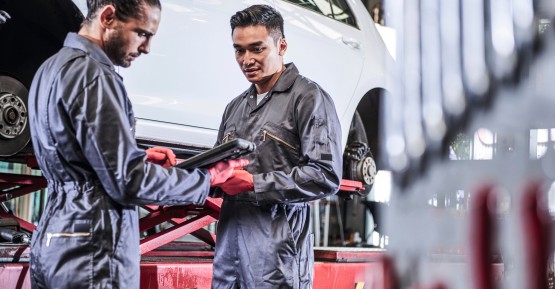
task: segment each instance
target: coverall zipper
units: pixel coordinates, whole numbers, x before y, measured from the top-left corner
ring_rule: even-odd
[[[46,246],[48,247],[50,244],[51,239],[54,237],[86,237],[91,236],[91,233],[47,233],[47,239]]]
[[[297,151],[297,149],[292,145],[285,141],[279,137],[271,133],[266,130],[264,130],[263,133],[263,141],[267,140],[266,139],[266,135],[267,135],[271,138],[285,145],[290,148],[294,151]]]

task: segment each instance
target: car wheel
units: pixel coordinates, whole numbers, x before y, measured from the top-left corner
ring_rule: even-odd
[[[28,90],[21,82],[14,78],[6,75],[0,75],[0,156],[10,156],[14,155],[23,149],[30,142],[30,131],[28,121],[27,103],[28,99]]]

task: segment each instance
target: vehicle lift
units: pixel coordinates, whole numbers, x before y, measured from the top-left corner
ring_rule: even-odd
[[[149,213],[140,219],[139,224],[141,233],[165,222],[172,223],[172,227],[159,231],[140,240],[141,263],[141,288],[210,288],[212,271],[213,246],[214,248],[217,236],[204,228],[218,220],[222,199],[208,197],[204,205],[170,206],[141,206]],[[388,265],[383,249],[316,247],[315,251],[314,288],[377,288],[382,289],[388,287],[386,278]],[[0,220],[16,220],[18,230],[33,232],[35,225],[15,216],[3,202],[46,188],[48,183],[43,177],[37,176],[0,173]],[[3,284],[2,288],[30,288],[29,273],[29,245],[7,243],[0,245],[0,278]],[[340,190],[354,192],[364,188],[360,181],[342,180]],[[202,241],[191,244],[187,242],[172,242],[188,234],[192,235]]]

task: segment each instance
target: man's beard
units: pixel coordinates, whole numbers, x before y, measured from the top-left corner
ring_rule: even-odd
[[[131,65],[131,62],[126,60],[127,55],[125,50],[126,44],[123,38],[120,30],[116,30],[114,34],[112,34],[109,38],[105,40],[104,44],[105,52],[112,61],[115,66],[128,67]]]

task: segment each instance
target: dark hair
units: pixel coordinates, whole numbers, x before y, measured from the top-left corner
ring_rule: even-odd
[[[99,10],[103,7],[107,5],[113,5],[116,9],[115,11],[117,19],[125,22],[130,18],[140,19],[143,15],[143,11],[141,6],[143,3],[149,6],[154,7],[161,8],[160,0],[87,0],[87,4],[88,12],[85,21],[90,22],[96,15]]]
[[[284,20],[280,13],[272,7],[268,5],[253,5],[243,10],[238,12],[231,17],[230,21],[232,33],[236,27],[244,27],[248,26],[261,25],[265,26],[271,36],[272,36],[276,42],[280,37],[284,36]]]

